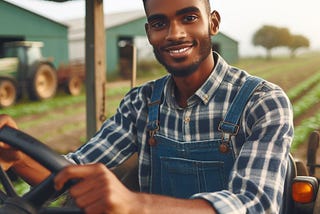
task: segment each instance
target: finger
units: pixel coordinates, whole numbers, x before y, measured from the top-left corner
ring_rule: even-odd
[[[92,187],[89,191],[83,194],[76,197],[74,197],[76,203],[80,208],[84,208],[89,206],[92,204],[97,203],[95,202],[101,200],[104,198],[108,195],[110,195],[110,193],[106,192],[105,193],[105,189],[101,188]],[[72,193],[71,195],[73,196]]]
[[[17,129],[18,127],[15,121],[9,116],[5,114],[0,114],[0,128],[6,125]]]
[[[58,173],[54,180],[55,184],[55,188],[58,190],[62,189],[62,188],[67,181],[73,179],[82,179],[91,176],[92,174],[96,174],[97,172],[101,170],[102,166],[105,168],[102,164],[92,164],[90,165],[76,165],[68,166]]]
[[[103,188],[107,185],[108,181],[108,179],[105,175],[101,173],[101,174],[96,173],[92,176],[89,176],[85,178],[76,184],[71,187],[69,191],[74,197],[80,196],[87,193],[88,192],[92,191],[92,189],[99,189]]]
[[[3,142],[0,141],[0,149],[10,149],[11,147],[7,144]]]
[[[54,179],[55,187],[56,190],[61,190],[62,188],[68,180],[73,179],[81,179],[86,175],[80,172],[84,171],[80,169],[85,166],[67,166],[58,173]]]

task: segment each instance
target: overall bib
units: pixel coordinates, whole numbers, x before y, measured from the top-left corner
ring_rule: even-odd
[[[158,133],[159,127],[159,115],[161,100],[167,76],[156,81],[149,106],[149,120],[148,125],[149,135],[149,141],[151,153],[151,174],[150,193],[172,196],[178,198],[188,198],[194,194],[202,192],[213,192],[227,189],[228,178],[235,160],[235,152],[231,140],[231,136],[236,136],[239,129],[238,123],[244,108],[248,100],[256,88],[262,80],[255,77],[248,77],[231,104],[223,121],[220,122],[219,127],[221,134],[221,138],[202,141],[182,142],[171,139]]]

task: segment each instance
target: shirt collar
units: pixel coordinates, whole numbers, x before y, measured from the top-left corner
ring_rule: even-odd
[[[195,95],[199,97],[203,102],[206,105],[213,96],[219,87],[223,80],[228,70],[229,66],[226,62],[218,53],[214,52],[213,52],[215,60],[215,64],[214,68],[209,77],[200,88],[196,91]]]
[[[215,65],[214,68],[209,77],[204,83],[195,93],[195,94],[188,99],[188,106],[190,106],[199,101],[199,99],[206,105],[209,101],[214,95],[223,80],[223,79],[226,74],[229,67],[229,66],[226,62],[218,53],[214,52],[213,53],[215,61]],[[177,108],[180,108],[175,100],[174,87],[173,79],[171,78],[170,78],[166,85],[166,100],[170,106],[171,105],[172,105]]]

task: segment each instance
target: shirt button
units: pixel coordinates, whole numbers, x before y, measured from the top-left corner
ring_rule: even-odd
[[[204,96],[203,94],[203,98],[205,102],[208,102],[209,97],[206,93]]]
[[[184,121],[185,123],[189,123],[190,121],[190,117],[185,117]]]

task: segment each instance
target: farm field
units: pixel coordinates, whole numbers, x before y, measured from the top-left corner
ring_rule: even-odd
[[[305,156],[306,141],[310,132],[316,129],[320,129],[320,53],[311,53],[298,56],[294,59],[286,58],[275,58],[268,61],[264,59],[241,59],[235,66],[242,68],[251,74],[259,76],[281,86],[289,96],[294,108],[295,138],[292,147],[292,152],[295,157],[304,160]],[[58,152],[65,153],[78,147],[86,141],[85,97],[84,93],[76,97],[71,97],[62,94],[52,99],[40,102],[19,103],[9,108],[4,109],[0,109],[0,112],[12,115],[18,123],[20,129],[30,134],[45,143]],[[107,116],[112,115],[124,94],[130,89],[130,81],[117,81],[107,83]],[[162,71],[148,77],[138,78],[138,84],[157,77],[165,73]]]

